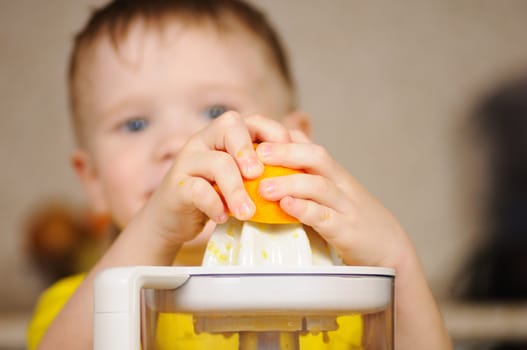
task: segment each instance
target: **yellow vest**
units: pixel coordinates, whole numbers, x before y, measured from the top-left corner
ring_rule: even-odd
[[[158,318],[155,349],[160,350],[166,350],[178,348],[188,350],[203,350],[208,349],[223,350],[238,349],[238,335],[234,334],[230,336],[208,334],[204,333],[197,336],[194,332],[192,316],[180,314],[167,314],[161,313]],[[46,331],[51,323],[67,301],[82,282],[85,276],[83,273],[60,280],[49,288],[41,295],[32,319],[29,325],[27,337],[28,349],[32,350],[36,349]],[[340,327],[335,331],[323,332],[316,334],[308,334],[300,336],[299,344],[301,350],[309,350],[324,349],[328,350],[361,349],[362,335],[362,320],[359,314],[352,316],[341,316],[336,319]]]

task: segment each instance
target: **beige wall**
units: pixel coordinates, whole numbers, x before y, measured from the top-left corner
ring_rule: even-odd
[[[304,109],[314,117],[316,140],[327,147],[335,157],[390,208],[402,222],[415,243],[436,294],[445,295],[447,285],[470,244],[474,231],[470,213],[459,154],[464,146],[460,128],[474,98],[498,81],[527,69],[527,46],[523,41],[527,29],[527,2],[521,0],[497,1],[488,0],[470,1],[448,0],[425,1],[293,0],[258,0],[282,32],[290,51]],[[81,199],[82,195],[67,161],[72,146],[64,90],[64,69],[72,35],[87,15],[90,4],[102,2],[61,0],[47,1],[28,0],[14,1],[0,0],[0,161],[0,221],[3,231],[0,247],[0,309],[32,304],[39,286],[21,251],[23,221],[29,210],[44,198],[62,195],[68,198]]]

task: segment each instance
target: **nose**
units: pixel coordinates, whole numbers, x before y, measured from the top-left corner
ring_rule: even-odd
[[[189,138],[179,134],[171,134],[163,137],[158,143],[156,147],[154,156],[156,160],[161,162],[168,161],[172,161],[179,152],[187,140]]]
[[[167,162],[171,163],[178,154],[189,139],[206,125],[200,118],[191,118],[193,117],[183,118],[179,115],[186,115],[183,113],[175,111],[168,114],[163,123],[159,123],[155,133],[151,134],[155,136],[155,147],[154,156],[157,161]]]

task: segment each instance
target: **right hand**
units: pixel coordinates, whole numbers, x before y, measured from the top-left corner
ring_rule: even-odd
[[[226,112],[189,139],[177,156],[169,171],[144,208],[144,212],[154,233],[159,235],[168,245],[177,249],[181,244],[194,238],[203,228],[209,219],[221,224],[227,220],[229,212],[239,220],[246,220],[254,214],[255,208],[243,185],[243,178],[251,179],[259,176],[263,171],[263,165],[257,156],[253,146],[253,142],[290,142],[289,131],[277,121],[256,115],[244,118],[235,112]],[[213,186],[215,182],[224,197],[225,204]]]

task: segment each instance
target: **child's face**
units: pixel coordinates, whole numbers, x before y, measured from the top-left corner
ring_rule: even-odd
[[[225,109],[235,110],[244,115],[257,112],[266,116],[278,118],[286,115],[290,108],[291,93],[270,61],[259,41],[244,31],[222,34],[212,27],[182,27],[176,24],[167,25],[163,30],[146,29],[138,23],[133,26],[117,53],[107,38],[99,39],[96,46],[84,60],[86,68],[80,73],[83,123],[83,134],[86,150],[78,150],[73,157],[74,165],[96,210],[110,213],[119,226],[123,227],[144,204],[163,178],[178,151],[188,139]]]

